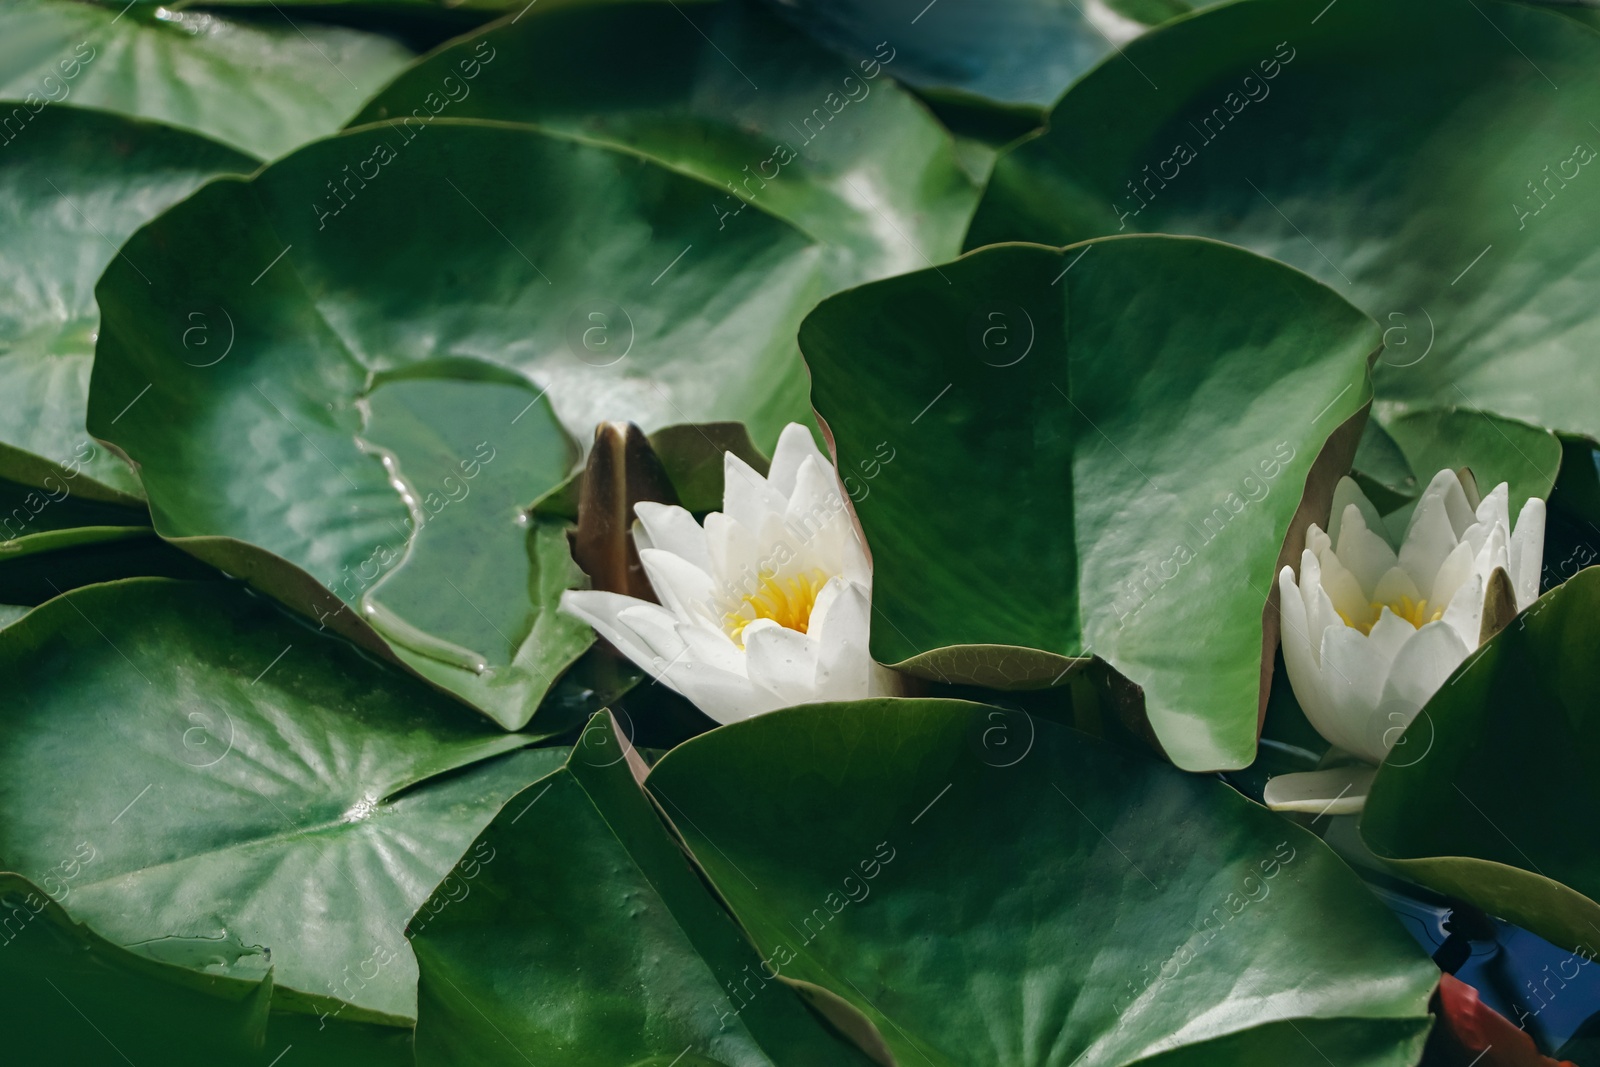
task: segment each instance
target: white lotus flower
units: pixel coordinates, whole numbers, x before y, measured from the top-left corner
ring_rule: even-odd
[[[835,472],[804,427],[791,423],[783,432],[765,479],[731,452],[725,455],[724,511],[707,514],[703,528],[684,507],[637,503],[635,537],[643,567],[662,604],[604,591],[568,591],[562,596],[561,609],[583,620],[658,681],[685,696],[713,719],[726,723],[801,703],[897,694],[897,675],[872,661],[869,651],[871,564],[840,491]]]
[[[1283,654],[1292,688],[1311,724],[1334,746],[1333,763],[1347,756],[1359,761],[1312,772],[1281,775],[1269,780],[1264,798],[1273,809],[1339,813],[1360,811],[1375,770],[1426,702],[1480,643],[1485,605],[1497,567],[1506,573],[1518,612],[1538,598],[1545,518],[1544,501],[1533,497],[1522,508],[1513,533],[1505,483],[1478,501],[1472,480],[1443,469],[1433,478],[1410,516],[1398,553],[1391,546],[1377,511],[1351,479],[1343,478],[1336,489],[1328,533],[1313,524],[1307,534],[1298,579],[1290,566],[1279,575]],[[1494,612],[1512,606],[1496,602]]]

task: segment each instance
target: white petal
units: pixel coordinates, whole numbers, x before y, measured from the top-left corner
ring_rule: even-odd
[[[1425,495],[1414,511],[1399,553],[1400,564],[1410,576],[1419,597],[1435,601],[1433,586],[1440,569],[1459,542],[1458,533],[1452,524],[1445,502],[1444,493],[1431,496]],[[1393,602],[1380,591],[1373,599],[1380,602]],[[1459,484],[1452,475],[1452,483],[1459,492]]]
[[[796,486],[796,476],[804,460],[812,457],[823,467],[832,470],[832,464],[817,446],[811,432],[799,423],[790,423],[783,430],[775,449],[769,471],[768,480],[774,489],[785,497],[792,497]]]
[[[680,632],[699,638],[691,628],[678,624],[670,612],[663,607],[613,593],[597,591],[569,591],[562,596],[562,610],[583,619],[657,681],[687,698],[713,719],[726,723],[782,706],[771,694],[756,688],[746,679],[698,658],[680,636]]]
[[[651,654],[651,662],[638,664],[660,679],[673,665],[686,657],[685,647],[678,635],[679,621],[666,609],[658,605],[641,602],[624,608],[618,615],[618,622],[633,633]]]
[[[635,540],[640,548],[651,547],[676,554],[709,574],[712,569],[704,530],[688,510],[676,505],[665,505],[653,502],[640,502],[635,505],[635,515],[648,540],[641,540],[636,531]]]
[[[869,598],[872,582],[872,564],[864,543],[852,523],[845,539],[843,567],[841,573],[843,577],[867,591]]]
[[[1272,777],[1265,787],[1263,801],[1273,810],[1337,815],[1358,813],[1363,807],[1377,768],[1366,764],[1352,764],[1314,771],[1289,773]]]
[[[832,468],[813,457],[807,457],[797,473],[795,486],[784,513],[785,525],[797,536],[814,545],[814,552],[835,564],[827,569],[835,570],[840,560],[842,543],[840,536],[847,522],[847,514],[842,496],[838,489]]]
[[[1474,573],[1484,578],[1485,582],[1496,567],[1510,571],[1510,559],[1509,555],[1511,532],[1507,526],[1494,525],[1490,527],[1488,537],[1474,559]]]
[[[1310,709],[1305,709],[1314,727],[1334,745],[1375,762],[1381,759],[1382,751],[1371,751],[1365,742],[1390,665],[1370,639],[1352,628],[1338,626],[1323,633],[1321,680],[1326,701],[1322,719],[1311,718]]]
[[[1465,660],[1472,647],[1464,643],[1455,629],[1441,621],[1424,626],[1402,647],[1396,656],[1383,690],[1373,728],[1378,732],[1372,740],[1377,750],[1385,754],[1391,749],[1417,713],[1437,691],[1455,669]]]
[[[1309,526],[1306,534],[1305,549],[1320,557],[1324,551],[1331,548],[1333,543],[1332,538],[1314,523]]]
[[[1475,520],[1473,510],[1459,477],[1453,470],[1447,468],[1437,471],[1420,497],[1412,519],[1415,523],[1417,513],[1422,511],[1425,504],[1431,509],[1441,505],[1458,539]]]
[[[707,515],[704,528],[711,565],[710,574],[724,594],[736,597],[753,594],[760,583],[761,556],[755,536],[751,529],[722,513],[712,512]]]
[[[744,657],[736,651],[731,659],[720,635],[686,623],[676,623],[669,634],[655,633],[647,635],[663,646],[672,643],[678,647],[677,653],[663,660],[659,671],[652,671],[661,683],[683,695],[710,717],[721,723],[732,722],[783,706],[772,694],[752,684],[744,673]],[[624,615],[639,629],[648,629],[660,620],[631,620],[631,612]]]
[[[832,569],[817,551],[816,538],[805,538],[789,527],[780,513],[763,516],[761,527],[756,531],[755,541],[759,548],[759,569],[761,573],[777,576],[787,576],[819,569],[831,573]]]
[[[654,651],[632,629],[621,622],[619,616],[626,609],[639,606],[654,607],[658,610],[665,610],[641,600],[621,594],[594,590],[569,590],[562,593],[560,600],[560,610],[589,624],[606,640],[641,668],[649,671],[656,657]]]
[[[1320,662],[1321,630],[1309,627],[1303,596],[1290,567],[1284,566],[1279,575],[1281,642],[1286,668],[1293,691],[1309,719],[1326,718],[1325,704],[1321,691]]]
[[[1392,664],[1401,647],[1410,641],[1418,631],[1411,623],[1395,615],[1386,605],[1368,635],[1368,640],[1383,659]]]
[[[784,707],[816,700],[816,677],[817,659],[815,643],[799,631],[788,629],[768,620],[757,620],[744,630],[747,671],[752,682],[778,697]]]
[[[1396,566],[1384,574],[1373,589],[1372,602],[1380,604],[1388,604],[1397,602],[1403,597],[1409,597],[1414,601],[1421,599],[1421,593],[1412,577],[1404,567]]]
[[[677,664],[665,683],[686,697],[711,719],[724,724],[735,722],[786,706],[783,701],[771,693],[753,684],[745,677],[731,675],[707,664],[687,658]]]
[[[1480,632],[1483,606],[1487,588],[1485,576],[1473,572],[1456,592],[1444,614],[1441,621],[1452,629],[1469,649],[1477,647]]]
[[[679,622],[676,632],[693,659],[737,678],[747,678],[745,654],[725,632],[691,624]]]
[[[1359,509],[1353,504],[1345,509],[1335,550],[1340,560],[1354,575],[1369,598],[1381,577],[1398,564],[1398,557],[1385,539],[1367,527]]]
[[[1509,526],[1493,521],[1474,522],[1462,533],[1462,540],[1472,546],[1475,557],[1481,554],[1483,550],[1497,530],[1502,531],[1508,538],[1510,533]]]
[[[709,618],[712,612],[712,603],[717,591],[711,578],[706,572],[680,556],[658,548],[646,548],[639,552],[640,559],[653,588],[665,607],[681,620]]]
[[[1480,503],[1476,513],[1476,521],[1494,526],[1501,526],[1509,533],[1511,529],[1511,523],[1509,511],[1509,489],[1507,483],[1503,482],[1495,487]]]
[[[1447,609],[1464,582],[1472,576],[1474,553],[1472,547],[1467,542],[1460,542],[1450,553],[1435,576],[1429,595],[1430,607]]]
[[[818,699],[835,700],[861,699],[874,694],[874,680],[880,670],[871,658],[869,648],[871,607],[869,595],[860,587],[836,577],[825,585],[814,606],[808,633],[816,642]]]
[[[724,486],[723,513],[753,530],[759,528],[762,515],[772,513],[782,514],[787,502],[784,495],[732,451],[724,454]]]
[[[1361,585],[1330,548],[1324,548],[1316,560],[1317,566],[1313,573],[1319,574],[1321,587],[1326,591],[1334,609],[1353,622],[1368,617],[1371,603]],[[1303,575],[1308,572],[1303,569]]]
[[[1307,558],[1307,554],[1303,552],[1301,577],[1299,587],[1305,608],[1307,628],[1314,661],[1321,667],[1321,635],[1330,627],[1345,627],[1345,623],[1339,614],[1340,607],[1335,604],[1323,585],[1320,566],[1316,558]],[[1336,567],[1342,567],[1330,552],[1324,555]],[[1357,615],[1351,615],[1352,620],[1365,612],[1365,604],[1363,599]]]
[[[1362,515],[1365,523],[1369,529],[1378,530],[1383,529],[1382,520],[1376,508],[1352,478],[1345,476],[1340,479],[1333,494],[1328,535],[1332,542],[1337,543],[1345,509],[1352,505],[1356,506]]]
[[[1510,545],[1510,568],[1508,573],[1512,580],[1519,610],[1526,609],[1538,598],[1546,519],[1546,506],[1544,500],[1534,497],[1528,500],[1520,511]]]

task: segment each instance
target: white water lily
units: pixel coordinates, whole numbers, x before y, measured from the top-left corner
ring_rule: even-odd
[[[897,675],[874,662],[869,653],[871,564],[840,490],[835,471],[804,427],[791,423],[782,433],[766,478],[732,453],[726,453],[723,511],[707,514],[703,528],[683,507],[640,502],[634,532],[640,559],[660,604],[605,591],[567,591],[561,609],[589,623],[609,642],[663,684],[682,694],[713,719],[726,723],[800,703],[854,699],[898,693]]]
[[[1279,576],[1283,655],[1293,690],[1310,723],[1338,750],[1324,770],[1276,776],[1268,782],[1264,799],[1274,809],[1338,814],[1360,811],[1374,773],[1428,699],[1481,643],[1486,597],[1497,614],[1513,607],[1493,592],[1495,569],[1504,570],[1518,612],[1538,597],[1545,519],[1544,501],[1531,497],[1511,528],[1508,487],[1504,482],[1479,501],[1472,480],[1443,469],[1432,479],[1409,518],[1397,553],[1385,536],[1383,520],[1353,480],[1345,477],[1336,489],[1328,532],[1310,526],[1298,576],[1286,565]]]

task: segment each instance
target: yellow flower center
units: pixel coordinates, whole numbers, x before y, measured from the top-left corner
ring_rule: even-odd
[[[1396,600],[1386,603],[1376,602],[1370,603],[1370,614],[1364,619],[1354,621],[1342,611],[1338,611],[1341,620],[1347,625],[1369,636],[1373,627],[1381,617],[1383,609],[1387,606],[1394,615],[1419,629],[1427,623],[1440,620],[1444,612],[1442,607],[1429,612],[1427,599],[1414,600],[1408,596],[1402,596]]]
[[[744,629],[757,619],[771,619],[784,628],[806,633],[817,596],[828,580],[820,569],[813,570],[781,579],[770,572],[762,572],[755,591],[740,598],[736,607],[725,614],[722,621],[726,633],[742,650]]]

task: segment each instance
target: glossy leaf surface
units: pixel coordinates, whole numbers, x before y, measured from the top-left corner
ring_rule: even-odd
[[[0,1005],[8,1053],[22,1063],[64,1062],[83,1067],[112,1067],[134,1063],[158,1063],[184,1067],[209,1067],[220,1062],[243,1067],[270,1067],[297,1046],[296,1062],[322,1067],[358,1062],[373,1067],[408,1067],[412,1062],[410,1032],[403,1028],[332,1020],[274,1009],[271,981],[250,985],[147,959],[112,944],[71,919],[47,891],[14,874],[0,874],[0,981],[7,992]],[[67,870],[91,853],[75,850],[61,861]]]
[[[456,872],[420,910],[407,928],[421,966],[418,1065],[492,1065],[516,1058],[587,1065],[679,1063],[707,1067],[768,1067],[773,1064],[866,1067],[868,1061],[812,1017],[794,992],[780,984],[742,995],[740,983],[767,974],[758,955],[705,888],[634,779],[644,774],[644,763],[604,713],[587,726],[564,766],[511,799],[474,844]]]
[[[1298,272],[1210,241],[1138,237],[1065,249],[1019,246],[985,249],[946,266],[865,286],[826,301],[806,319],[800,338],[813,375],[813,402],[832,432],[842,470],[868,480],[855,505],[875,559],[873,646],[875,657],[936,679],[1003,685],[1002,674],[1034,687],[1065,674],[1075,656],[1097,655],[1144,689],[1146,712],[1163,749],[1180,766],[1192,769],[1243,768],[1253,756],[1264,683],[1262,660],[1276,633],[1264,630],[1263,608],[1315,459],[1330,434],[1361,410],[1368,394],[1367,359],[1379,342],[1371,320]]]
[[[786,0],[774,2],[798,25],[847,54],[868,50],[880,40],[890,41],[904,59],[896,77],[936,95],[963,97],[1046,110],[1074,80],[1151,26],[1206,4],[1180,0],[1090,0],[1065,4],[1044,0],[997,4],[973,0]]]
[[[1469,467],[1481,493],[1487,493],[1500,483],[1507,482],[1511,516],[1516,517],[1529,497],[1549,498],[1561,468],[1562,446],[1556,435],[1526,424],[1477,411],[1454,409],[1414,411],[1390,420],[1386,429],[1404,453],[1411,468],[1424,483],[1440,469]]]
[[[1590,380],[1600,324],[1591,293],[1600,278],[1600,181],[1593,178],[1600,140],[1590,123],[1600,105],[1600,36],[1556,14],[1528,5],[1435,0],[1396,5],[1374,0],[1263,2],[1245,0],[1181,20],[1134,41],[1072,88],[1052,113],[1049,132],[1001,160],[968,237],[969,247],[1006,239],[1064,242],[1118,232],[1192,233],[1240,244],[1307,270],[1372,314],[1385,328],[1389,349],[1374,374],[1378,397],[1395,410],[1455,406],[1485,410],[1548,429],[1600,436],[1600,408],[1577,382]]]
[[[353,1020],[402,1022],[414,1012],[415,966],[400,929],[508,796],[561,761],[558,749],[512,753],[525,739],[503,733],[459,705],[373,663],[340,640],[323,636],[238,586],[145,579],[88,587],[43,605],[0,633],[10,703],[0,738],[0,854],[107,939],[156,960],[254,982],[270,969],[279,995],[301,1007]],[[64,869],[82,844],[93,854]]]
[[[97,354],[90,423],[139,463],[160,533],[411,668],[516,730],[527,723],[544,691],[587,643],[587,629],[555,612],[560,590],[578,585],[558,528],[524,522],[518,510],[564,479],[577,455],[556,417],[581,441],[599,419],[631,419],[648,428],[691,420],[746,420],[759,442],[805,409],[793,329],[822,288],[836,256],[771,216],[755,215],[722,232],[704,207],[709,187],[633,156],[523,129],[439,121],[419,132],[400,126],[370,127],[309,146],[247,181],[217,182],[140,234],[126,251],[154,281],[117,267],[98,290],[107,321]],[[200,367],[173,362],[170,337],[197,310],[238,326],[229,354]]]
[[[103,109],[191,130],[261,159],[279,156],[301,143],[336,130],[366,97],[379,90],[412,56],[402,45],[384,35],[296,20],[280,10],[271,17],[247,20],[175,6],[83,3],[76,0],[9,0],[0,17],[0,99],[20,103],[23,114],[55,101]],[[15,105],[6,105],[11,117],[18,117]]]
[[[1029,1063],[1262,1065],[1316,1061],[1316,1046],[1326,1042],[1360,1064],[1413,1064],[1428,1025],[1425,1007],[1438,973],[1389,915],[1322,843],[1225,787],[1024,714],[959,701],[887,700],[795,707],[715,730],[673,750],[646,781],[757,945],[785,978],[827,988],[873,1020],[898,1062],[952,1065]]]
[[[99,315],[94,296],[94,284],[132,231],[215,175],[251,171],[255,161],[215,142],[179,131],[96,111],[57,105],[21,108],[27,124],[4,129],[7,142],[0,151],[0,242],[8,251],[0,263],[0,396],[0,476],[47,490],[52,499],[65,490],[76,498],[136,505],[143,494],[129,467],[93,440],[84,428],[85,408]],[[191,320],[172,335],[181,357],[201,363],[206,330],[184,333]]]
[[[704,178],[714,189],[692,210],[714,222],[718,239],[768,212],[851,257],[852,280],[897,273],[949,259],[956,253],[980,191],[960,166],[953,139],[932,115],[893,79],[901,73],[894,46],[868,47],[848,60],[830,53],[755,4],[736,0],[717,2],[608,1],[535,7],[451,44],[411,68],[368,104],[352,124],[393,118],[419,127],[434,114],[529,124],[635,150],[681,172]]]

